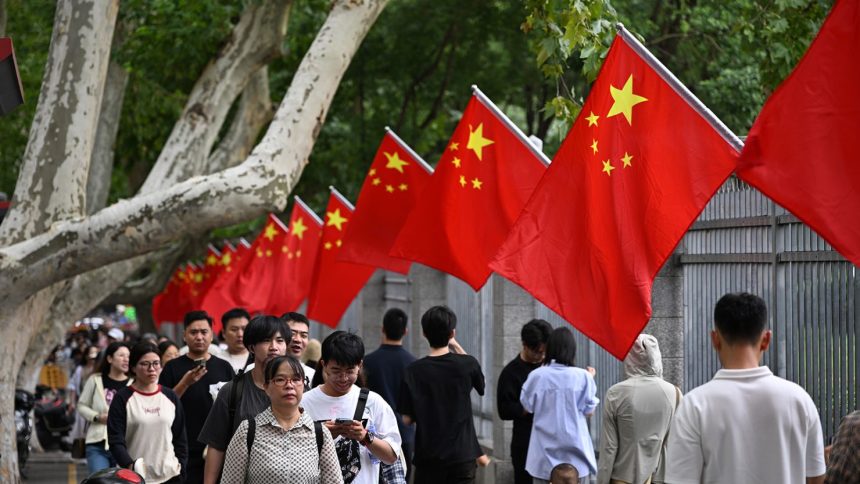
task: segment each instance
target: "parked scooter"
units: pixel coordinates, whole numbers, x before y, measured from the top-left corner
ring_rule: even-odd
[[[16,389],[15,393],[14,414],[19,471],[22,477],[26,478],[26,466],[30,451],[30,440],[32,432],[30,413],[33,409],[35,404],[35,398],[33,394],[23,389]]]
[[[34,414],[36,434],[43,449],[48,450],[59,449],[65,452],[69,451],[71,447],[68,436],[74,421],[74,415],[70,413],[69,408],[61,391],[56,391],[40,385],[37,389],[37,401],[34,408]]]

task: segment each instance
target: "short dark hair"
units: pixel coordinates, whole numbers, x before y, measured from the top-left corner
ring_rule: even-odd
[[[136,366],[143,356],[149,353],[153,353],[158,355],[158,348],[154,344],[147,342],[140,342],[133,346],[130,352],[129,365],[131,369]]]
[[[184,317],[184,328],[188,328],[189,325],[196,321],[202,320],[206,320],[211,329],[213,323],[213,319],[209,316],[207,312],[202,310],[194,310],[186,313]]]
[[[358,366],[363,359],[365,350],[362,339],[356,334],[340,330],[334,332],[324,339],[321,346],[321,359],[326,363],[332,362],[349,367]]]
[[[579,473],[574,465],[567,463],[563,463],[555,466],[551,471],[550,479],[552,483],[567,484],[576,484],[579,480]]]
[[[553,360],[557,363],[569,366],[573,366],[576,354],[577,345],[573,334],[569,328],[565,327],[554,328],[547,341],[545,360],[544,365],[549,365]]]
[[[232,319],[244,318],[250,321],[251,317],[247,310],[243,308],[233,308],[224,313],[221,318],[222,325],[225,329],[228,321]]]
[[[385,312],[383,319],[383,332],[388,339],[398,341],[402,339],[406,331],[408,319],[406,313],[402,310],[398,308],[392,308]]]
[[[740,343],[755,345],[758,341],[766,327],[767,319],[767,308],[763,299],[758,296],[748,293],[729,293],[721,297],[714,307],[714,320],[716,329],[729,344]]]
[[[172,346],[177,347],[175,348],[179,349],[179,347],[176,343],[171,340],[167,340],[162,342],[157,345],[158,353],[160,357],[163,356],[166,351]]]
[[[290,321],[302,323],[306,324],[310,329],[310,323],[308,318],[304,314],[296,312],[286,312],[281,317],[285,322],[289,323]]]
[[[249,351],[253,353],[253,346],[268,339],[271,339],[276,333],[280,333],[285,340],[291,340],[291,331],[288,325],[282,319],[272,315],[259,315],[251,319],[244,332],[243,339],[243,343]]]
[[[429,345],[433,348],[441,348],[447,346],[453,332],[456,327],[457,321],[455,313],[449,308],[445,306],[434,306],[427,310],[422,316],[421,322],[423,332],[428,341]]]
[[[268,384],[275,376],[278,370],[285,362],[289,365],[294,375],[300,376],[304,380],[305,376],[303,368],[298,359],[291,355],[285,355],[276,357],[267,362],[264,371],[264,381]]]
[[[110,372],[111,365],[108,361],[108,356],[114,357],[113,356],[119,348],[129,348],[128,344],[121,342],[116,341],[109,344],[101,357],[100,368],[100,372],[103,378],[107,378]]]
[[[546,344],[552,330],[551,325],[546,321],[542,319],[533,319],[525,324],[521,331],[521,340],[524,345],[532,350],[538,351],[541,345]]]

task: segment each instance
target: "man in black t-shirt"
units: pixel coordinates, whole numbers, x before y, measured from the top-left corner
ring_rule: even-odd
[[[534,319],[523,326],[521,333],[522,349],[518,355],[504,367],[499,377],[497,389],[497,404],[499,416],[502,420],[513,420],[513,428],[510,451],[514,472],[515,484],[530,484],[534,481],[525,469],[526,460],[533,416],[524,410],[520,402],[520,396],[522,388],[530,372],[537,368],[543,363],[546,344],[552,328],[548,322],[540,319]]]
[[[212,318],[204,311],[191,311],[185,315],[184,322],[185,330],[184,339],[189,349],[188,353],[169,361],[165,366],[159,378],[159,384],[173,389],[180,398],[186,416],[185,421],[189,447],[186,483],[198,484],[203,482],[204,459],[203,455],[204,445],[198,442],[197,437],[213,404],[214,397],[223,385],[230,380],[234,374],[232,366],[224,360],[210,355],[208,350],[212,340]]]
[[[434,306],[422,316],[422,330],[431,347],[429,355],[414,362],[406,368],[398,401],[398,411],[402,414],[404,423],[416,422],[417,426],[414,458],[415,474],[415,484],[426,484],[443,482],[454,484],[475,482],[476,459],[482,455],[473,422],[470,393],[473,388],[483,397],[485,385],[484,376],[477,360],[470,355],[450,353],[448,345],[455,335],[456,315],[446,306]]]

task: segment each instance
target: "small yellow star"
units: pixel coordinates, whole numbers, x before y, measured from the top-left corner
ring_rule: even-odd
[[[375,168],[371,168],[369,171],[368,175],[370,176],[374,176],[376,174],[376,170]]]
[[[329,250],[333,247],[332,246],[331,242],[325,242],[324,244],[324,248],[327,250]]]
[[[449,146],[449,150],[454,151],[458,150],[459,146],[459,143],[457,142],[451,142]]]
[[[288,247],[286,246],[281,246],[281,252],[284,253],[288,253],[289,251]]]
[[[467,149],[470,149],[474,151],[479,160],[482,160],[482,152],[483,148],[494,143],[494,141],[483,137],[483,123],[480,123],[477,128],[473,131],[471,125],[469,126],[470,132],[469,139],[467,145]]]
[[[461,160],[459,158],[455,157],[452,159],[452,163],[456,168],[460,168],[461,164]]]
[[[308,228],[303,222],[302,218],[299,217],[291,223],[291,234],[295,236],[302,241],[303,238],[303,234]]]
[[[404,174],[403,167],[409,165],[407,161],[400,159],[398,153],[395,151],[393,154],[385,153],[384,154],[388,160],[386,167],[387,168],[396,170],[402,174],[403,172]]]
[[[611,176],[611,171],[615,169],[616,168],[611,165],[610,160],[607,160],[603,162],[603,167],[602,171],[608,175],[609,176]]]
[[[203,281],[203,275],[199,273],[196,273],[194,276],[194,281],[195,283],[199,283]]]
[[[614,101],[607,116],[608,118],[619,114],[623,114],[629,125],[632,125],[632,110],[635,105],[647,101],[646,98],[633,93],[633,77],[631,73],[621,90],[610,85],[610,93]]]
[[[388,193],[392,193],[394,192],[394,188],[392,185],[388,184],[385,188]]]
[[[402,184],[400,184],[398,188],[402,191],[406,191],[408,189],[408,185],[404,183]]]
[[[302,253],[301,250],[297,250],[295,253],[296,257],[301,257]]]
[[[598,125],[597,120],[598,122],[599,117],[592,112],[590,112],[590,115],[586,117],[586,118],[588,122],[588,126],[596,126]]]
[[[459,178],[459,182],[462,187],[465,187],[467,183],[465,176],[462,176],[462,174]]]
[[[267,225],[264,233],[264,237],[270,240],[270,241],[274,239],[278,232],[273,223],[271,223]]]
[[[293,253],[288,253],[287,256],[289,260],[293,259],[294,255]]]
[[[264,255],[263,250],[258,248],[256,251],[256,255],[259,257],[263,257]]]
[[[343,224],[347,222],[347,219],[341,215],[339,207],[332,212],[327,212],[327,218],[326,226],[333,226],[337,228],[337,230],[342,231],[343,229]]]
[[[593,150],[593,151],[595,155],[598,151],[598,141],[595,139],[591,145],[591,147]]]
[[[222,265],[228,266],[230,265],[232,261],[231,254],[227,252],[222,255],[220,263],[221,262]]]
[[[471,182],[474,189],[480,190],[482,185],[482,183],[478,178],[474,178]]]
[[[342,245],[342,241],[343,240],[340,239],[336,240],[335,244],[337,247],[341,247]]]
[[[625,152],[624,156],[621,158],[623,163],[623,168],[625,168],[629,166],[632,166],[631,160],[634,158],[626,152]]]
[[[273,253],[271,253],[273,252],[269,249],[266,250],[266,255],[267,257],[271,257]]]
[[[379,178],[374,178],[372,181],[372,185],[376,186],[380,185],[381,181],[381,179]]]

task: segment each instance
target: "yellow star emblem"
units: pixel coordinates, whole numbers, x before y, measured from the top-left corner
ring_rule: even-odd
[[[211,266],[213,266],[217,264],[219,259],[218,258],[218,257],[213,254],[211,254],[207,257],[206,261],[206,265]]]
[[[591,145],[591,147],[593,150],[593,151],[595,155],[598,151],[598,141],[595,139]]]
[[[376,170],[375,168],[371,168],[369,171],[368,175],[370,176],[374,176],[376,174]]]
[[[263,257],[264,255],[264,253],[261,248],[260,250],[259,247],[256,251],[256,255],[259,257]]]
[[[459,158],[455,157],[452,159],[452,163],[456,168],[460,168],[461,166],[461,161]]]
[[[332,246],[331,242],[325,242],[324,244],[324,248],[327,250],[329,250],[333,247]]]
[[[459,178],[459,182],[462,187],[466,187],[465,186],[467,183],[465,176],[462,176],[462,174]]]
[[[297,250],[296,253],[295,252],[297,258],[300,257],[301,257],[301,250]]]
[[[386,167],[387,168],[396,170],[402,174],[403,172],[404,174],[403,167],[409,165],[407,161],[400,159],[398,153],[394,152],[393,154],[385,153],[384,154],[388,160]]]
[[[376,186],[380,185],[381,181],[381,179],[377,177],[372,180],[372,185]]]
[[[203,281],[203,275],[199,273],[195,273],[197,274],[194,274],[194,281],[195,283],[199,283]]]
[[[632,110],[635,105],[647,101],[646,98],[633,93],[633,77],[631,73],[621,90],[610,85],[610,93],[614,102],[606,117],[611,117],[622,113],[630,125],[632,125]]]
[[[333,226],[337,228],[337,230],[342,231],[343,229],[343,224],[347,222],[347,219],[341,215],[339,207],[332,212],[327,212],[327,219],[326,226]]]
[[[394,188],[392,185],[388,184],[385,188],[388,193],[392,193],[394,192]]]
[[[267,257],[271,257],[272,255],[272,251],[268,249],[266,251],[266,255]]]
[[[288,247],[286,246],[282,246],[281,248],[281,252],[284,253],[288,253],[289,251]],[[291,258],[292,255],[293,254],[289,254]]]
[[[398,188],[402,191],[406,191],[408,189],[408,185],[404,183],[402,184],[400,184]]]
[[[609,176],[611,176],[611,171],[615,169],[615,167],[611,165],[610,160],[607,160],[603,162],[603,167],[602,171],[608,175]]]
[[[596,126],[598,125],[597,120],[598,122],[599,117],[592,112],[589,113],[591,114],[585,118],[588,122],[588,126]]]
[[[482,160],[482,152],[483,148],[494,143],[494,141],[483,137],[483,123],[480,123],[477,128],[473,131],[471,125],[469,126],[470,132],[469,139],[467,145],[467,149],[470,149],[474,151],[479,160]]]
[[[343,240],[340,239],[336,240],[335,244],[337,247],[341,247],[342,245],[342,241]]]
[[[459,146],[459,143],[457,142],[451,142],[449,146],[449,150],[454,151],[458,150]]]
[[[299,217],[294,221],[292,222],[291,229],[291,234],[295,236],[302,241],[303,238],[303,234],[308,228],[303,222],[303,218]]]
[[[288,260],[294,259],[292,258],[294,257],[293,253],[289,253],[287,254]]]
[[[473,189],[481,190],[482,182],[477,178],[475,178],[471,181]]]
[[[228,251],[222,255],[220,263],[221,262],[222,265],[228,266],[230,265],[232,260],[231,255]]]
[[[629,166],[632,166],[631,160],[634,158],[626,152],[625,152],[624,156],[621,158],[623,163],[623,168],[625,168]]]
[[[277,234],[278,232],[274,225],[274,224],[271,223],[267,225],[264,233],[264,237],[272,241]]]

